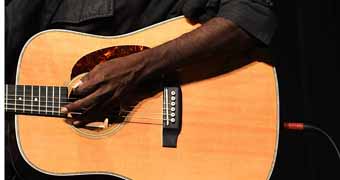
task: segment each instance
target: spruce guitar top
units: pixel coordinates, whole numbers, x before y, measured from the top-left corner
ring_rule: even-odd
[[[190,24],[181,16],[126,35],[106,37],[62,30],[50,30],[39,33],[29,40],[22,51],[18,64],[16,85],[5,85],[5,111],[15,113],[15,130],[18,149],[24,160],[34,169],[42,173],[62,178],[78,174],[105,174],[125,179],[146,180],[195,179],[205,179],[262,180],[269,179],[275,162],[278,139],[278,95],[275,69],[259,59],[242,58],[235,60],[220,58],[189,66],[175,72],[149,80],[140,86],[141,97],[128,111],[122,112],[113,107],[113,118],[91,123],[85,127],[75,127],[67,123],[70,116],[60,113],[59,108],[74,99],[69,94],[71,85],[83,74],[89,71],[96,65],[102,62],[157,46],[190,31],[199,26]]]

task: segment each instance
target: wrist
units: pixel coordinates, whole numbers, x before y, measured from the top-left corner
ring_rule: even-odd
[[[160,46],[149,49],[143,51],[139,53],[141,63],[143,68],[141,70],[141,78],[146,78],[147,76],[151,76],[159,74],[165,72],[163,71],[174,69],[173,61],[174,57],[172,52],[170,51],[168,46],[167,43]]]

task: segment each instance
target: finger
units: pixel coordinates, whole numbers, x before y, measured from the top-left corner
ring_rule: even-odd
[[[98,101],[98,100],[102,94],[98,93],[98,89],[97,91],[81,99],[75,101],[69,104],[68,104],[61,108],[61,112],[63,113],[67,113],[81,111],[81,110],[90,106],[94,104]]]
[[[117,99],[119,99],[117,98],[115,99],[110,99],[103,102],[99,104],[93,108],[92,108],[87,112],[86,112],[85,116],[94,119],[99,119],[101,120],[107,118],[110,114],[114,113],[118,113],[117,111],[117,107],[119,107],[119,103]]]
[[[80,78],[80,80],[73,85],[72,88],[72,89],[76,89],[77,88],[82,84],[87,81],[88,81],[89,77],[88,73],[86,74]]]
[[[83,127],[92,121],[83,119],[82,120],[76,119],[78,120],[74,120],[72,123],[72,125],[74,125],[76,127]]]
[[[89,124],[89,121],[84,119],[69,119],[65,120],[66,123],[70,125],[72,125],[76,127],[81,127],[87,124],[88,122]]]
[[[72,95],[79,96],[84,96],[89,95],[89,94],[94,92],[99,86],[100,82],[97,78],[90,78],[89,75],[85,75],[82,79],[81,77],[80,83],[77,83],[72,90]]]
[[[72,118],[67,118],[66,117],[65,122],[68,124],[72,125],[76,127],[81,127],[87,124],[87,123],[91,122],[92,119],[86,117],[86,111],[78,114],[73,112],[71,112]]]
[[[79,81],[75,83],[72,87],[72,89],[74,89],[81,85],[82,83],[83,85],[83,81],[81,80],[79,80]]]

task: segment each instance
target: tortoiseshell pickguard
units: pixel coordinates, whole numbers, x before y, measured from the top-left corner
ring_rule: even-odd
[[[71,78],[72,79],[78,75],[84,73],[91,71],[95,66],[106,61],[111,60],[118,57],[121,57],[142,51],[149,48],[145,46],[133,45],[125,45],[123,46],[115,46],[102,49],[93,52],[86,55],[79,59],[72,69]]]

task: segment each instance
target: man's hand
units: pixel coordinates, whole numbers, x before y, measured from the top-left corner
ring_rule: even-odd
[[[148,76],[169,70],[173,70],[186,64],[197,63],[209,59],[204,57],[212,57],[222,54],[230,56],[244,54],[254,45],[254,41],[248,34],[238,27],[232,22],[223,18],[216,17],[205,23],[200,27],[175,39],[153,48],[134,54],[109,61],[98,65],[82,79],[82,84],[74,90],[76,95],[84,96],[84,98],[67,105],[60,110],[65,113],[85,110],[84,116],[91,116],[95,115],[106,116],[109,112],[108,108],[112,108],[112,105],[119,104],[120,99],[138,84],[142,80]]]
[[[145,62],[143,53],[137,53],[131,55],[119,58],[102,63],[98,65],[91,71],[81,79],[81,83],[75,88],[74,88],[72,93],[74,96],[85,97],[67,105],[60,110],[64,113],[73,112],[83,112],[82,117],[106,117],[114,105],[120,104],[121,98],[128,92],[133,89],[140,79],[142,79],[145,68]]]

